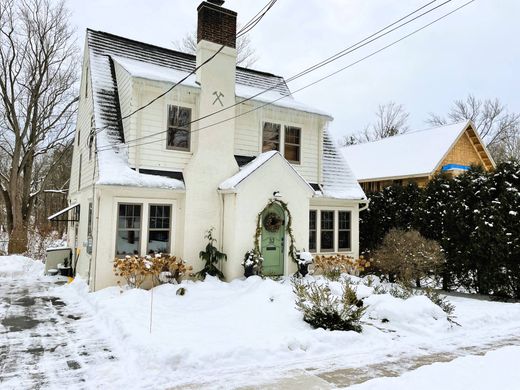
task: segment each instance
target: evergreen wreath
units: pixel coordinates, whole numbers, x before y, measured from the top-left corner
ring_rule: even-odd
[[[295,240],[292,228],[292,217],[289,209],[287,203],[277,199],[271,199],[267,204],[262,211],[258,213],[257,220],[257,224],[254,241],[254,250],[260,253],[260,239],[262,232],[262,215],[271,205],[276,204],[282,207],[288,218],[287,217],[286,231],[289,236],[290,240],[289,249],[289,255],[296,264],[298,262],[296,254],[297,252],[295,244]]]
[[[280,228],[283,222],[283,219],[279,217],[276,213],[272,212],[269,212],[265,217],[263,221],[263,225],[265,229],[269,232],[277,232]]]

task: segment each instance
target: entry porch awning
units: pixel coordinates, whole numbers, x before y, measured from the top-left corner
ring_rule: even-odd
[[[78,222],[80,213],[79,214],[80,209],[80,205],[79,203],[75,203],[67,207],[48,217],[49,222],[50,221],[59,222]],[[70,218],[68,212],[70,211],[73,210],[73,212]],[[59,218],[64,215],[65,213],[65,217]]]

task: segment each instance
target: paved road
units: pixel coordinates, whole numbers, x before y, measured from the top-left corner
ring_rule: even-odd
[[[75,312],[58,298],[49,294],[49,289],[55,286],[52,281],[38,280],[24,280],[18,275],[0,275],[0,389],[74,389],[93,388],[103,388],[103,379],[98,374],[115,368],[116,359],[105,340],[97,335],[92,318],[88,318],[82,313]]]

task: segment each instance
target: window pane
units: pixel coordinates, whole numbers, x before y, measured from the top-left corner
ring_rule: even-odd
[[[321,214],[321,230],[325,229],[332,230],[334,229],[334,212],[332,211],[322,211]]]
[[[279,150],[280,134],[281,125],[266,122],[263,126],[263,144],[262,151],[264,152],[272,150]]]
[[[155,253],[170,253],[169,246],[169,230],[154,230],[149,232],[148,247],[148,254]]]
[[[300,128],[286,126],[285,131],[285,142],[288,143],[300,145]]]
[[[298,146],[285,144],[285,147],[284,156],[288,161],[295,162],[300,162],[300,147]]]
[[[117,234],[116,247],[116,255],[128,255],[139,254],[140,232],[137,230],[119,230]]]
[[[333,238],[333,232],[332,230],[328,230],[326,231],[322,230],[321,233],[321,251],[333,251],[334,247]]]
[[[350,231],[344,230],[338,232],[338,246],[339,250],[349,250],[351,249],[350,240]]]
[[[339,211],[338,214],[338,218],[339,230],[346,229],[350,229],[350,212],[346,211]]]
[[[189,149],[190,145],[190,132],[188,131],[176,128],[168,129],[167,144],[168,147],[173,148],[185,149]]]

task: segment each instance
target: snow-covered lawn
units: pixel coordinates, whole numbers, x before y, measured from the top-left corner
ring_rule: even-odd
[[[461,326],[456,326],[447,321],[445,313],[424,296],[402,300],[387,294],[377,295],[358,278],[351,278],[356,284],[358,297],[363,299],[368,308],[364,316],[362,333],[313,329],[302,320],[302,315],[295,307],[295,300],[289,278],[277,281],[253,277],[227,283],[211,278],[204,282],[186,282],[181,285],[162,285],[150,291],[136,289],[122,291],[118,286],[88,294],[86,285],[79,279],[54,291],[70,305],[75,305],[93,313],[99,320],[99,326],[109,329],[128,367],[139,367],[137,371],[128,370],[129,383],[154,386],[160,388],[177,385],[198,384],[229,388],[272,381],[273,377],[286,375],[295,369],[312,370],[313,375],[347,367],[362,367],[377,363],[441,353],[457,353],[465,348],[487,344],[486,348],[491,349],[493,344],[520,335],[520,305],[454,297],[449,298],[456,307],[456,320]],[[339,293],[341,287],[339,283],[331,283],[331,289]],[[186,288],[185,296],[175,294],[180,287]]]

